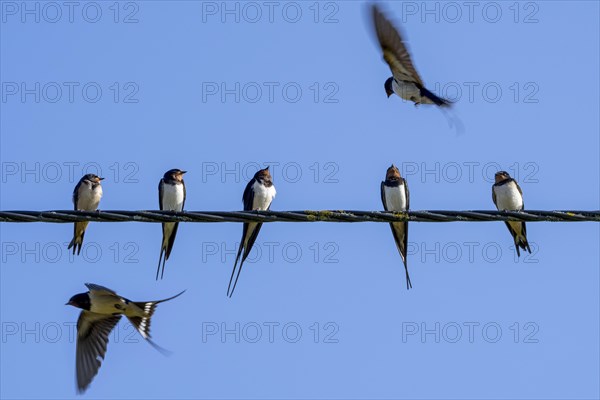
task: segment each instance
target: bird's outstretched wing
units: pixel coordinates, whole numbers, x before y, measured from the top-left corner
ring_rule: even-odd
[[[411,60],[410,54],[399,32],[375,4],[372,7],[373,20],[378,40],[383,52],[383,56],[390,68],[394,77],[398,81],[408,81],[416,83],[419,87],[425,87]]]
[[[85,391],[97,373],[104,359],[107,347],[109,334],[120,319],[120,315],[116,316],[99,314],[84,310],[81,313],[77,325],[78,330],[76,351],[76,365],[77,387],[80,393]]]
[[[85,285],[90,291],[105,292],[113,295],[117,295],[116,292],[103,286],[91,283],[85,283]]]

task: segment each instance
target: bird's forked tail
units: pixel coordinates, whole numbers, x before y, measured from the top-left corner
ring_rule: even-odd
[[[132,302],[138,307],[144,311],[144,316],[127,316],[128,319],[144,339],[146,339],[152,346],[165,355],[170,353],[168,350],[164,349],[153,342],[151,339],[150,329],[151,325],[151,318],[155,311],[158,304],[164,302],[171,300],[179,296],[185,292],[185,290],[178,294],[169,298],[157,301],[139,302]]]

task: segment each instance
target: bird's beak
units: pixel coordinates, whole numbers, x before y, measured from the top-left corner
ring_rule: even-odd
[[[101,181],[105,179],[104,177],[99,177],[97,178]]]
[[[391,95],[391,93],[387,93],[387,97],[388,99]]]
[[[66,303],[64,304],[66,305],[72,305],[72,302],[70,301]]]
[[[185,174],[189,171],[181,171],[181,174]]]

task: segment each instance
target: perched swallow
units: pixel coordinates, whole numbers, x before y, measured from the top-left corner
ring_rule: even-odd
[[[110,289],[90,283],[86,283],[89,292],[74,295],[66,304],[82,309],[77,324],[76,370],[78,393],[84,392],[98,372],[106,353],[109,334],[120,319],[122,315],[126,316],[139,333],[145,339],[154,347],[161,350],[151,339],[150,332],[151,318],[158,304],[175,298],[181,295],[184,291],[172,297],[163,300],[143,302],[134,302],[118,295]]]
[[[175,211],[182,211],[185,203],[186,195],[186,191],[183,176],[187,171],[183,171],[178,169],[171,169],[165,173],[158,186],[159,194],[159,202],[160,210]],[[163,236],[156,277],[157,281],[160,273],[161,280],[163,278],[165,262],[169,257],[172,250],[178,227],[178,222],[170,223],[162,223]],[[162,261],[162,270],[161,267],[161,259]]]
[[[381,183],[381,198],[385,210],[397,212],[409,210],[409,190],[406,180],[402,178],[398,169],[393,164],[387,169],[386,176],[386,180]],[[390,223],[391,228],[397,248],[400,254],[404,264],[406,275],[407,289],[412,288],[407,266],[407,258],[408,228],[408,221],[403,222],[398,222]]]
[[[242,198],[245,211],[250,211],[261,210],[259,211],[269,210],[272,201],[276,194],[275,188],[272,182],[272,178],[268,167],[258,171],[246,186]],[[257,237],[261,227],[262,223],[251,222],[243,224],[243,232],[236,259],[231,275],[227,293],[230,298],[233,294],[244,262],[248,256]],[[239,259],[242,254],[243,249],[243,256],[232,287],[233,279]]]
[[[437,96],[427,89],[425,87],[418,73],[414,67],[408,50],[399,32],[374,3],[372,6],[372,13],[374,25],[378,40],[383,52],[383,57],[390,68],[393,76],[387,79],[384,85],[388,98],[394,93],[406,100],[413,101],[415,105],[422,104],[434,104],[441,107],[451,106],[450,101]]]
[[[73,196],[74,210],[92,211],[96,211],[103,193],[100,181],[104,179],[94,174],[85,174],[80,180],[74,189]],[[86,221],[82,222],[76,222],[74,225],[74,235],[68,247],[70,250],[73,246],[73,255],[77,250],[77,256],[80,253],[83,242],[85,231],[89,222]]]
[[[495,182],[492,187],[492,196],[494,203],[499,211],[520,211],[524,209],[524,205],[522,191],[517,182],[505,171],[498,171],[495,175]],[[507,227],[513,237],[517,254],[520,258],[520,252],[519,248],[531,252],[526,236],[526,226],[525,222],[504,221]]]

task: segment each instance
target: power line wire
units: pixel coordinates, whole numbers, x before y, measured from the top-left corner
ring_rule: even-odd
[[[518,211],[494,211],[484,210],[462,211],[430,210],[395,213],[376,211],[329,210],[311,211],[196,211],[178,212],[153,210],[141,211],[123,211],[117,210],[95,211],[51,210],[53,211],[0,211],[0,222],[30,222],[63,223],[86,221],[95,222],[142,222],[149,223],[172,222],[194,222],[198,223],[231,222],[394,222],[410,221],[415,222],[483,222],[506,221],[545,222],[600,222],[600,210],[592,211],[540,211],[536,210]]]

